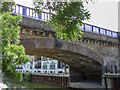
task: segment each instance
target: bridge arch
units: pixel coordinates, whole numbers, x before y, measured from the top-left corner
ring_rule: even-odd
[[[55,39],[49,38],[42,38],[38,37],[40,38],[25,38],[21,39],[21,43],[25,48],[26,54],[30,55],[34,55],[50,57],[56,59],[65,63],[69,65],[71,68],[70,72],[74,74],[69,74],[73,77],[77,77],[76,79],[74,78],[71,80],[78,80],[79,77],[86,78],[86,77],[94,80],[97,79],[98,77],[100,81],[101,80],[102,70],[101,64],[102,65],[104,63],[102,57],[93,51],[87,48],[80,45],[80,43],[73,42],[69,42],[62,40]],[[92,77],[93,75],[94,77]],[[74,72],[71,72],[72,71]],[[95,77],[95,79],[94,78]]]
[[[51,57],[58,58],[58,60],[60,56],[64,56],[64,54],[69,55],[75,54],[82,57],[83,60],[86,57],[90,59],[92,59],[100,63],[100,64],[104,64],[104,62],[101,56],[96,53],[95,52],[91,50],[86,47],[81,46],[80,43],[72,42],[68,42],[63,40],[48,38],[42,38],[38,37],[40,38],[27,38],[21,39],[21,44],[25,47],[26,53],[27,54],[31,54],[42,55]]]

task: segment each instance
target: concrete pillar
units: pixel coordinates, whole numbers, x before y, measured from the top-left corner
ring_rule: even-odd
[[[120,73],[120,48],[119,46],[118,49],[118,73]],[[118,45],[120,46],[120,31],[118,34]]]
[[[120,0],[118,3],[118,32],[120,32]]]
[[[118,31],[119,33],[118,34],[118,38],[119,44],[120,46],[120,0],[118,3]],[[120,48],[119,46],[118,53],[118,73],[120,73]]]

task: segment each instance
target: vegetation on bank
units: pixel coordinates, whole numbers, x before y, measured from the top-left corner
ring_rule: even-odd
[[[2,12],[0,14],[0,37],[1,43],[0,41],[1,51],[1,56],[0,56],[2,60],[2,72],[5,73],[6,76],[13,79],[18,80],[22,80],[22,75],[21,73],[16,71],[15,68],[15,66],[17,66],[21,64],[25,64],[27,62],[31,60],[26,56],[24,47],[22,45],[18,45],[20,44],[20,38],[19,34],[20,32],[20,28],[19,24],[22,20],[22,16],[18,15],[14,16],[10,13],[7,7],[9,2],[5,3],[4,2],[2,3],[4,7],[2,7]]]
[[[30,81],[31,75],[31,73],[29,72],[25,74],[25,79],[26,81]]]

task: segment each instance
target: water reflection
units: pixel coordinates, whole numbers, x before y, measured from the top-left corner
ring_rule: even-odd
[[[21,81],[23,82],[16,81],[9,79],[3,79],[3,83],[7,85],[8,88],[58,88],[60,87],[46,85],[38,83],[28,82]]]

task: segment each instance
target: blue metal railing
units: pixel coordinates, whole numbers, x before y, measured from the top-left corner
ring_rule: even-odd
[[[46,21],[50,19],[50,14],[47,12],[43,12],[40,14],[37,13],[35,9],[28,7],[22,5],[16,4],[17,5],[13,7],[14,9],[12,12],[12,13],[25,16],[37,19],[40,19]]]
[[[40,14],[37,13],[36,10],[35,10],[32,8],[17,4],[15,4],[17,5],[13,7],[14,9],[12,12],[12,13],[25,16],[28,17],[36,19],[40,19],[41,20],[46,21],[50,19],[51,14],[47,12],[43,12]],[[83,27],[79,26],[79,28],[83,30],[83,31],[96,33],[102,35],[108,36],[111,37],[118,38],[118,36],[117,32],[109,30],[102,28],[92,25],[85,23],[85,25]]]
[[[80,26],[78,27],[84,31],[96,33],[102,35],[108,36],[111,37],[118,38],[118,36],[117,32],[109,30],[99,27],[85,23],[83,27]]]

